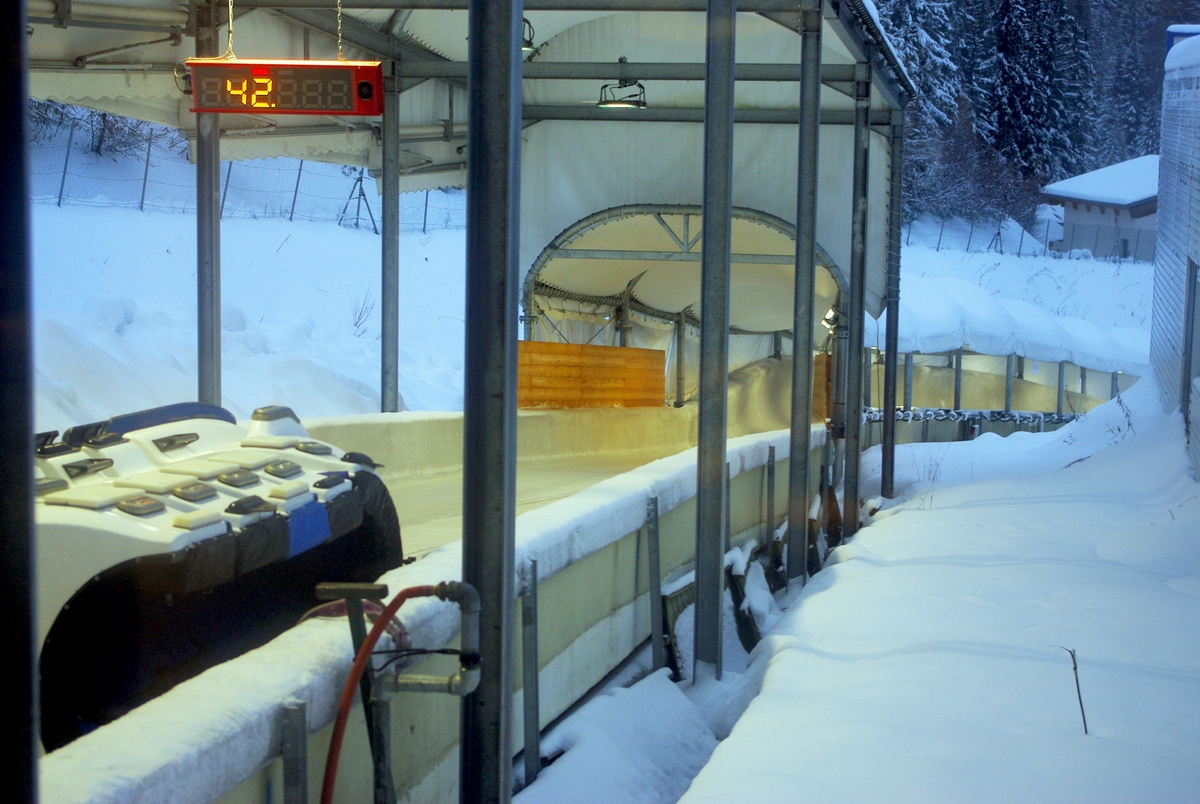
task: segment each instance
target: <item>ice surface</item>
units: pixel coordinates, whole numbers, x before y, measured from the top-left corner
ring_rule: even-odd
[[[1070,178],[1045,186],[1042,190],[1043,195],[1101,204],[1130,206],[1156,197],[1158,192],[1158,177],[1159,155],[1146,155]]]

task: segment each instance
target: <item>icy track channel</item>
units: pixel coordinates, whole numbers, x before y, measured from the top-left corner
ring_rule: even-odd
[[[670,802],[788,801],[889,802],[1195,801],[1200,777],[1200,646],[1194,638],[1200,621],[1200,489],[1189,474],[1180,415],[1163,415],[1152,376],[1057,433],[983,437],[971,443],[905,445],[896,450],[901,502],[878,513],[869,527],[832,553],[826,568],[795,598],[740,671],[680,688],[655,675],[595,700],[544,739],[543,750],[566,747],[566,753],[516,799],[519,804],[547,801]],[[1060,646],[1075,649],[1089,734],[1085,736],[1070,657]],[[723,723],[749,703],[727,737],[712,749]],[[877,447],[866,454],[868,481],[878,483]],[[681,777],[704,765],[680,800]],[[596,789],[619,792],[597,799]]]

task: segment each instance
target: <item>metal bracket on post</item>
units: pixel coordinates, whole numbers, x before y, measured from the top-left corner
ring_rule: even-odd
[[[646,525],[647,531],[650,610],[652,659],[652,666],[655,671],[666,666],[665,635],[661,581],[661,566],[659,532],[658,496],[652,496],[647,499]]]
[[[522,679],[524,722],[524,765],[526,786],[535,781],[540,770],[540,721],[538,623],[537,592],[538,577],[536,560],[531,560],[525,586],[522,592]]]
[[[281,715],[281,748],[283,768],[283,804],[308,804],[308,761],[307,756],[308,738],[306,702],[302,701],[284,706]]]

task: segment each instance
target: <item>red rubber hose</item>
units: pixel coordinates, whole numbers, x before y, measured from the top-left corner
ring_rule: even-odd
[[[376,643],[385,630],[387,625],[405,601],[416,598],[434,596],[435,587],[431,585],[422,585],[407,588],[399,592],[378,617],[356,656],[341,696],[328,752],[321,797],[321,804],[332,804],[340,751],[350,710],[358,693],[360,680],[371,658]]]

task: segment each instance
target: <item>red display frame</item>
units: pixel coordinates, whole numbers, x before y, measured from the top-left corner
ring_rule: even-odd
[[[185,63],[190,72],[192,83],[193,112],[230,114],[355,116],[380,116],[383,109],[383,74],[381,61],[258,60],[250,59],[187,59]]]

